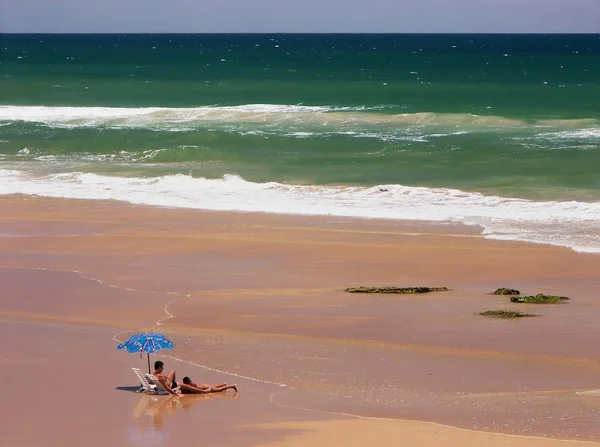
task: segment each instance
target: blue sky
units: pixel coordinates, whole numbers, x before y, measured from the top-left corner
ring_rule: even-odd
[[[149,32],[411,32],[568,33],[600,33],[600,0],[354,0],[122,0],[0,0],[0,32],[11,32],[113,32],[124,33]]]

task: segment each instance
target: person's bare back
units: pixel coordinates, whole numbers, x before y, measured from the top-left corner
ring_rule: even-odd
[[[176,375],[174,370],[171,371],[166,375],[163,374],[164,367],[164,363],[161,361],[156,361],[154,365],[155,369],[153,373],[152,373],[166,390],[171,394],[177,394],[179,393],[175,390],[179,387],[175,379]]]

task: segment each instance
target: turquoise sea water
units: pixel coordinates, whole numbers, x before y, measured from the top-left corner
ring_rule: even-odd
[[[21,35],[0,36],[0,194],[18,193],[117,200],[179,207],[399,219],[447,220],[481,225],[488,236],[561,245],[600,253],[600,35]]]

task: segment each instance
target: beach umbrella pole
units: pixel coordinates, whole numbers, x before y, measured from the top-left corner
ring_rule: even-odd
[[[148,372],[150,375],[151,371],[150,368],[150,364],[149,353],[147,353],[148,367]]]

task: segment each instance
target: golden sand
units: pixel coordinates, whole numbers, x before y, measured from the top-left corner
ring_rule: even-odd
[[[80,436],[87,436],[85,445],[196,445],[199,439],[211,445],[388,445],[401,441],[413,445],[581,445],[576,442],[543,438],[600,441],[597,419],[600,409],[600,365],[595,344],[600,333],[599,286],[600,256],[577,253],[563,248],[483,239],[474,228],[453,225],[210,212],[132,206],[120,203],[13,197],[0,198],[0,337],[5,341],[2,371],[10,384],[0,416],[7,428],[0,431],[0,446],[51,445],[81,445]],[[115,351],[116,342],[144,329],[164,332],[177,344],[175,350],[160,354],[167,366],[202,382],[238,382],[240,395],[171,398],[142,396],[131,391],[136,384],[130,366],[146,368],[146,358]],[[490,293],[498,287],[516,288],[527,294],[550,293],[571,296],[571,301],[553,306],[517,305]],[[451,290],[419,296],[348,294],[343,288],[355,286],[445,286]],[[503,321],[478,316],[481,310],[512,309],[539,314],[537,318]],[[46,374],[58,377],[42,392],[30,384],[48,380]],[[40,429],[28,430],[32,418]]]

